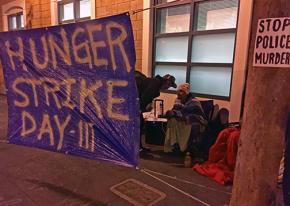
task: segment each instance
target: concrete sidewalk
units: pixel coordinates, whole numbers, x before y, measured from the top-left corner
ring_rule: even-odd
[[[219,185],[212,181],[195,173],[190,169],[182,167],[182,158],[167,156],[159,151],[141,157],[139,170],[114,165],[102,162],[88,160],[83,158],[60,154],[21,146],[6,144],[7,112],[6,98],[0,97],[0,115],[1,113],[0,125],[0,206],[7,206],[15,205],[20,206],[63,206],[114,205],[118,206],[133,205],[126,200],[114,194],[109,188],[127,179],[135,179],[152,187],[166,195],[164,199],[154,205],[167,206],[173,205],[194,206],[205,205],[222,206],[228,204],[230,197],[231,188]]]

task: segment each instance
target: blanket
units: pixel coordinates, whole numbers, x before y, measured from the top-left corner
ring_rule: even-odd
[[[238,144],[240,135],[240,129],[232,127],[234,128],[227,128],[221,131],[214,145],[210,148],[208,161],[201,164],[196,164],[193,166],[193,170],[203,175],[211,178],[217,182],[221,184],[229,184],[233,182],[234,175],[234,171],[236,160],[238,148]]]

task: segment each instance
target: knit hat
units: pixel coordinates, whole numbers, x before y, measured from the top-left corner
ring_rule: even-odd
[[[177,91],[182,91],[186,93],[187,94],[189,94],[189,84],[187,83],[182,83],[184,84],[180,84],[177,89]]]

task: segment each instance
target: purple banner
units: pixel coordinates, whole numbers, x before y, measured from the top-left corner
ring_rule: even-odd
[[[135,52],[131,22],[127,13],[114,16],[72,24],[37,29],[0,33],[0,52],[7,90],[9,117],[8,135],[10,143],[39,148],[94,159],[104,160],[127,166],[137,166],[138,162],[139,136],[139,109],[134,78]]]

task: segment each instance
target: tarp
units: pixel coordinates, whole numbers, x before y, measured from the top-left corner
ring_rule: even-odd
[[[139,108],[134,77],[135,55],[134,43],[131,23],[128,13],[114,16],[78,23],[35,29],[0,33],[0,54],[6,83],[9,114],[8,133],[9,143],[35,147],[47,150],[94,159],[104,160],[127,166],[137,166],[138,162],[139,138]]]

